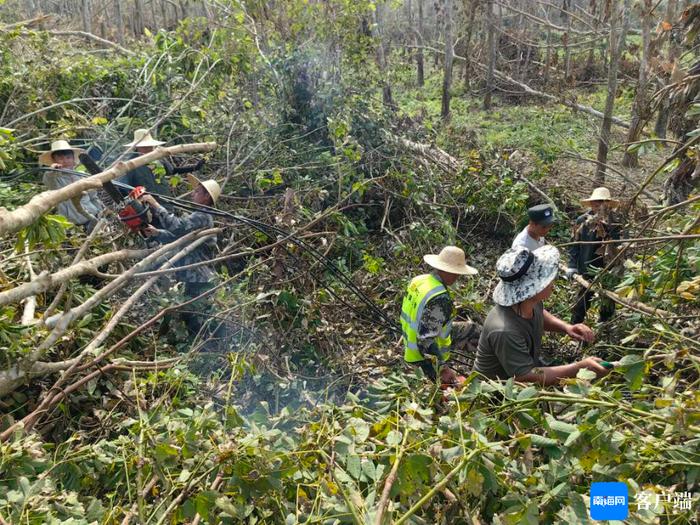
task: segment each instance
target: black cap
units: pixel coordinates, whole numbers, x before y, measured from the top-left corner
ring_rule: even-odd
[[[554,221],[554,209],[552,205],[546,204],[540,204],[532,207],[528,209],[528,216],[531,221],[539,225],[546,226],[552,224]]]

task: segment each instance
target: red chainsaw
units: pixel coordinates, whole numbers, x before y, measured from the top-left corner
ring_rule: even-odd
[[[112,200],[119,205],[119,209],[117,213],[120,220],[131,231],[136,232],[145,237],[143,231],[150,223],[152,219],[152,214],[149,206],[139,201],[139,198],[146,193],[146,189],[142,186],[138,186],[132,189],[125,198],[111,181],[103,182],[103,187]],[[79,158],[89,173],[93,175],[104,171],[88,154],[80,153]]]

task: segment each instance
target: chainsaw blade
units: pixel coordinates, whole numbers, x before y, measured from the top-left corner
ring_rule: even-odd
[[[80,161],[91,175],[95,175],[104,171],[88,154],[82,153],[79,156]],[[125,199],[121,193],[111,181],[107,181],[102,184],[104,190],[115,203],[120,203]]]

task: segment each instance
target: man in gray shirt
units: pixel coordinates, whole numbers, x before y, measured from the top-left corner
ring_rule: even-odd
[[[553,206],[548,204],[542,204],[528,208],[528,216],[529,220],[528,224],[515,238],[512,243],[512,249],[521,246],[527,247],[531,252],[545,245],[546,243],[545,237],[552,228],[555,218]]]
[[[79,154],[86,152],[78,148],[73,148],[66,140],[59,140],[52,143],[49,151],[42,153],[39,157],[38,162],[53,169],[45,172],[42,181],[49,190],[57,190],[81,179],[80,175],[73,173],[76,169]],[[73,224],[83,226],[90,231],[97,221],[96,216],[105,208],[95,191],[91,191],[58,204],[57,213],[65,217]]]
[[[512,248],[503,254],[497,262],[497,272],[501,280],[494,291],[493,298],[496,304],[489,313],[483,326],[478,346],[474,370],[491,379],[505,379],[514,377],[517,381],[539,383],[545,385],[557,384],[561,378],[575,377],[579,370],[585,368],[593,371],[600,377],[609,373],[599,358],[589,357],[575,363],[558,366],[543,366],[539,359],[542,335],[545,330],[553,332],[564,333],[577,340],[592,342],[594,338],[592,330],[584,324],[570,325],[545,310],[542,302],[550,296],[558,270],[559,251],[550,245],[531,251],[524,247]]]

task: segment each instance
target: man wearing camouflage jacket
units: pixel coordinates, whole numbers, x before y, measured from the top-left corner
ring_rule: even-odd
[[[214,223],[212,215],[202,211],[196,211],[184,217],[177,217],[159,204],[153,196],[147,194],[141,197],[141,201],[149,205],[154,215],[161,227],[148,226],[144,231],[147,236],[163,244],[171,242],[193,231],[212,228]],[[176,279],[184,283],[184,293],[186,297],[191,298],[197,297],[211,288],[216,274],[210,266],[204,265],[193,268],[189,268],[176,272]],[[221,192],[219,184],[215,180],[199,181],[195,176],[189,175],[189,179],[194,189],[192,193],[192,201],[198,204],[209,206],[215,205]],[[214,238],[208,238],[204,243],[176,263],[176,267],[187,266],[210,259],[216,248],[216,242]],[[189,312],[184,313],[183,318],[191,334],[195,334],[199,332],[204,322],[203,317],[196,312],[205,308],[203,304],[196,302],[188,306]]]

